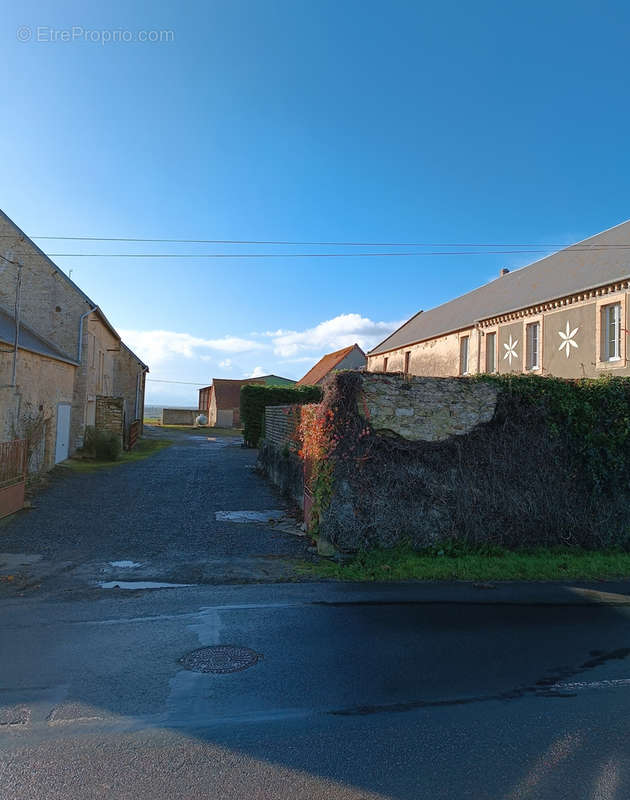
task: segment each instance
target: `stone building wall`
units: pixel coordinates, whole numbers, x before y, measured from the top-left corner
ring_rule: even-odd
[[[38,469],[48,469],[54,465],[58,403],[72,403],[76,366],[20,349],[17,362],[16,389],[9,387],[0,388],[0,440],[4,441],[12,438],[25,436],[25,426],[31,423],[36,417],[40,417],[46,421],[41,448],[41,458],[37,465]],[[13,353],[3,348],[0,352],[0,376],[10,375],[12,365]]]
[[[146,376],[146,367],[126,346],[122,345],[114,361],[113,392],[115,396],[123,396],[125,403],[124,407],[125,413],[125,425],[127,426],[136,419],[143,420],[144,414],[144,403]]]
[[[88,301],[68,279],[4,214],[0,211],[0,254],[13,261],[19,261],[22,265],[20,316],[23,323],[42,336],[52,342],[71,360],[77,360],[80,316],[90,308]],[[15,300],[17,273],[17,267],[13,264],[2,261],[0,267],[0,305],[7,309],[13,309]]]
[[[460,375],[460,340],[464,335],[469,337],[468,373],[477,373],[479,334],[473,327],[459,332],[452,333],[427,341],[409,345],[380,355],[368,356],[367,363],[367,372],[405,372],[405,357],[408,352],[408,372],[412,375],[438,377],[447,377]]]
[[[14,433],[17,428],[19,416],[19,393],[15,387],[6,385],[0,385],[0,442],[10,441],[14,437]],[[0,352],[0,370],[7,370],[10,366],[8,360],[4,354]]]
[[[94,312],[85,318],[83,326],[83,341],[81,362],[77,371],[71,421],[71,434],[72,450],[82,446],[86,427],[96,425],[97,396],[114,396],[114,363],[120,353],[120,342],[103,322],[98,314]]]

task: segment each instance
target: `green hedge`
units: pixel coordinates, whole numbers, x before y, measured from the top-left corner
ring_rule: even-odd
[[[241,387],[240,402],[240,416],[245,444],[249,447],[257,447],[263,433],[264,413],[265,407],[269,405],[297,405],[320,402],[322,397],[322,390],[316,386],[296,386],[286,387],[248,384]]]
[[[630,487],[630,379],[619,376],[604,375],[599,378],[570,380],[534,375],[510,375],[498,376],[482,375],[473,379],[490,382],[498,386],[504,398],[509,398],[513,408],[515,402],[543,408],[550,436],[564,439],[571,459],[567,466],[575,479],[579,479],[587,491],[608,494],[621,491],[627,493]]]

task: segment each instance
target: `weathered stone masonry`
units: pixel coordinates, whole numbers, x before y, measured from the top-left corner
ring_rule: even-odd
[[[96,396],[95,423],[96,430],[115,433],[119,437],[122,445],[124,428],[124,400],[122,397]]]
[[[468,433],[478,425],[491,420],[496,407],[497,389],[490,384],[455,378],[432,378],[414,377],[406,378],[400,374],[365,373],[362,377],[362,390],[363,398],[359,403],[359,410],[369,421],[375,431],[391,431],[411,441],[438,441],[456,435]]]

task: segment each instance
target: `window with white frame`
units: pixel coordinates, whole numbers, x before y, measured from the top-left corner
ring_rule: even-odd
[[[487,334],[485,339],[486,349],[486,373],[494,373],[496,370],[496,361],[495,357],[496,347],[496,333],[492,332]]]
[[[601,361],[618,361],[621,357],[621,303],[615,303],[601,307],[601,313],[602,317],[601,322],[602,343]]]
[[[526,368],[530,370],[540,369],[540,323],[536,322],[526,325]]]
[[[469,346],[469,336],[462,336],[460,339],[460,375],[468,374]]]

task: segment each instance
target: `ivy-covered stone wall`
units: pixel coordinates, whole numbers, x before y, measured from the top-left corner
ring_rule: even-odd
[[[402,375],[344,372],[329,377],[321,404],[302,415],[297,446],[306,465],[307,483],[314,502],[310,529],[342,551],[354,551],[375,546],[390,546],[405,540],[418,548],[453,539],[473,544],[487,543],[510,547],[561,546],[630,548],[630,379],[609,377],[571,381],[531,375],[480,376],[453,379],[407,378]]]

